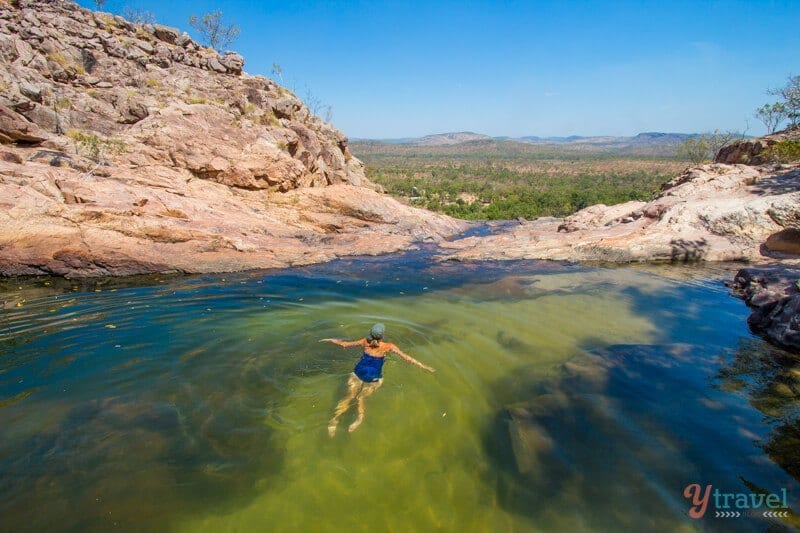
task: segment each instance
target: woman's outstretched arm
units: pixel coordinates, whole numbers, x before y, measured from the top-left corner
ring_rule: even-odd
[[[326,338],[327,339],[322,339],[318,342],[330,342],[346,348],[347,347],[359,346],[364,345],[364,339],[353,341],[346,341],[338,339]]]
[[[435,372],[435,369],[424,364],[410,356],[401,351],[395,344],[391,344],[389,349],[395,353],[403,359],[413,364],[431,372]]]

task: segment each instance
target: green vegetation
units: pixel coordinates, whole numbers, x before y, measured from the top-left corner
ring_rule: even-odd
[[[100,163],[104,163],[109,155],[117,155],[125,152],[127,148],[123,140],[101,137],[95,134],[73,129],[67,132],[66,136],[72,140],[75,144],[76,151]]]
[[[203,37],[204,41],[207,45],[221,53],[238,38],[240,31],[239,27],[234,24],[222,24],[222,11],[217,10],[213,12],[207,13],[200,17],[193,15],[189,18],[189,24],[199,32]]]
[[[770,146],[767,150],[764,158],[769,161],[774,161],[784,163],[800,161],[800,140],[784,140],[774,145]]]
[[[53,108],[56,112],[71,109],[71,100],[65,97],[54,100],[53,104]]]
[[[198,104],[209,104],[210,102],[209,100],[204,97],[196,96],[188,96],[184,98],[184,102],[191,105]]]
[[[56,51],[47,54],[46,59],[56,64],[66,71],[73,71],[73,73],[82,74],[86,73],[82,65],[77,64],[66,57],[60,52]]]
[[[789,76],[784,86],[778,89],[769,90],[768,94],[780,97],[778,101],[772,104],[766,104],[756,110],[755,115],[765,126],[769,133],[774,133],[782,123],[788,119],[788,123],[789,127],[797,127],[800,123],[800,75]]]
[[[754,116],[762,122],[766,127],[769,134],[774,133],[779,125],[784,121],[787,116],[786,106],[782,102],[777,102],[773,104],[766,104],[760,108],[757,109]]]
[[[735,132],[729,131],[722,132],[716,130],[712,133],[702,134],[696,137],[686,139],[678,148],[678,155],[685,160],[687,160],[694,164],[701,164],[706,162],[715,160],[720,150],[741,135]]]
[[[603,153],[582,153],[559,148],[490,141],[438,147],[365,143],[352,143],[351,148],[355,155],[365,161],[369,179],[383,186],[389,194],[406,199],[412,204],[463,219],[483,219],[494,220],[551,216],[563,217],[596,203],[613,204],[634,200],[648,200],[666,182],[681,170],[685,164],[668,157],[634,156]]]

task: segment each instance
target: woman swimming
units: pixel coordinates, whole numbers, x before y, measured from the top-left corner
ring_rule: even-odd
[[[353,400],[357,400],[357,419],[347,428],[351,433],[363,422],[365,408],[364,399],[375,392],[382,383],[382,368],[386,354],[392,351],[403,359],[422,368],[431,372],[436,371],[401,351],[395,344],[383,341],[385,326],[378,322],[372,327],[368,336],[357,341],[346,341],[338,339],[323,339],[319,342],[331,342],[343,347],[350,347],[359,346],[363,347],[363,355],[348,378],[348,389],[346,395],[338,404],[328,427],[329,436],[334,438],[339,419],[348,409]]]

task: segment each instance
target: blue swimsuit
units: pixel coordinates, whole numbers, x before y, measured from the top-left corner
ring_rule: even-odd
[[[384,357],[375,357],[370,355],[365,352],[354,368],[354,372],[358,378],[365,382],[375,382],[382,378],[382,367],[384,363]]]

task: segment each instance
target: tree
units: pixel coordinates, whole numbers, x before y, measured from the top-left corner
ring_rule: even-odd
[[[712,133],[707,133],[686,139],[678,148],[678,152],[679,156],[687,159],[695,164],[700,164],[709,160],[715,160],[721,149],[728,145],[732,141],[741,135],[732,131],[721,132],[717,129]]]
[[[278,77],[280,81],[281,85],[283,85],[282,70],[282,69],[281,65],[276,62],[274,62],[272,68],[272,75]]]
[[[712,133],[705,135],[708,140],[709,151],[713,160],[715,160],[721,149],[728,145],[732,141],[739,136],[736,132],[728,131],[721,132],[716,130]]]
[[[760,108],[757,109],[754,116],[764,124],[768,131],[768,133],[774,133],[779,125],[787,118],[787,113],[786,106],[781,102],[777,102],[773,104],[766,104]]]
[[[678,148],[678,152],[679,156],[686,159],[695,164],[700,164],[709,159],[709,152],[710,150],[708,140],[705,135],[700,135],[701,136],[687,138]]]
[[[780,103],[784,105],[786,110],[786,115],[789,120],[791,128],[800,125],[800,75],[794,76],[789,76],[786,83],[783,88],[768,91],[769,94],[780,96],[782,100]]]
[[[331,122],[332,118],[332,108],[330,105],[326,104],[313,94],[310,88],[306,87],[306,94],[304,100],[307,106],[313,114],[322,117],[327,122]]]
[[[201,34],[206,44],[221,53],[238,38],[240,30],[238,26],[232,23],[225,25],[222,21],[223,12],[219,10],[214,12],[206,13],[200,18],[194,15],[189,18],[189,24]]]
[[[94,3],[97,9],[97,10],[101,10],[106,4],[107,2],[107,0],[94,0]]]
[[[137,8],[125,7],[123,10],[123,15],[126,19],[135,24],[156,24],[156,17],[152,12]]]

